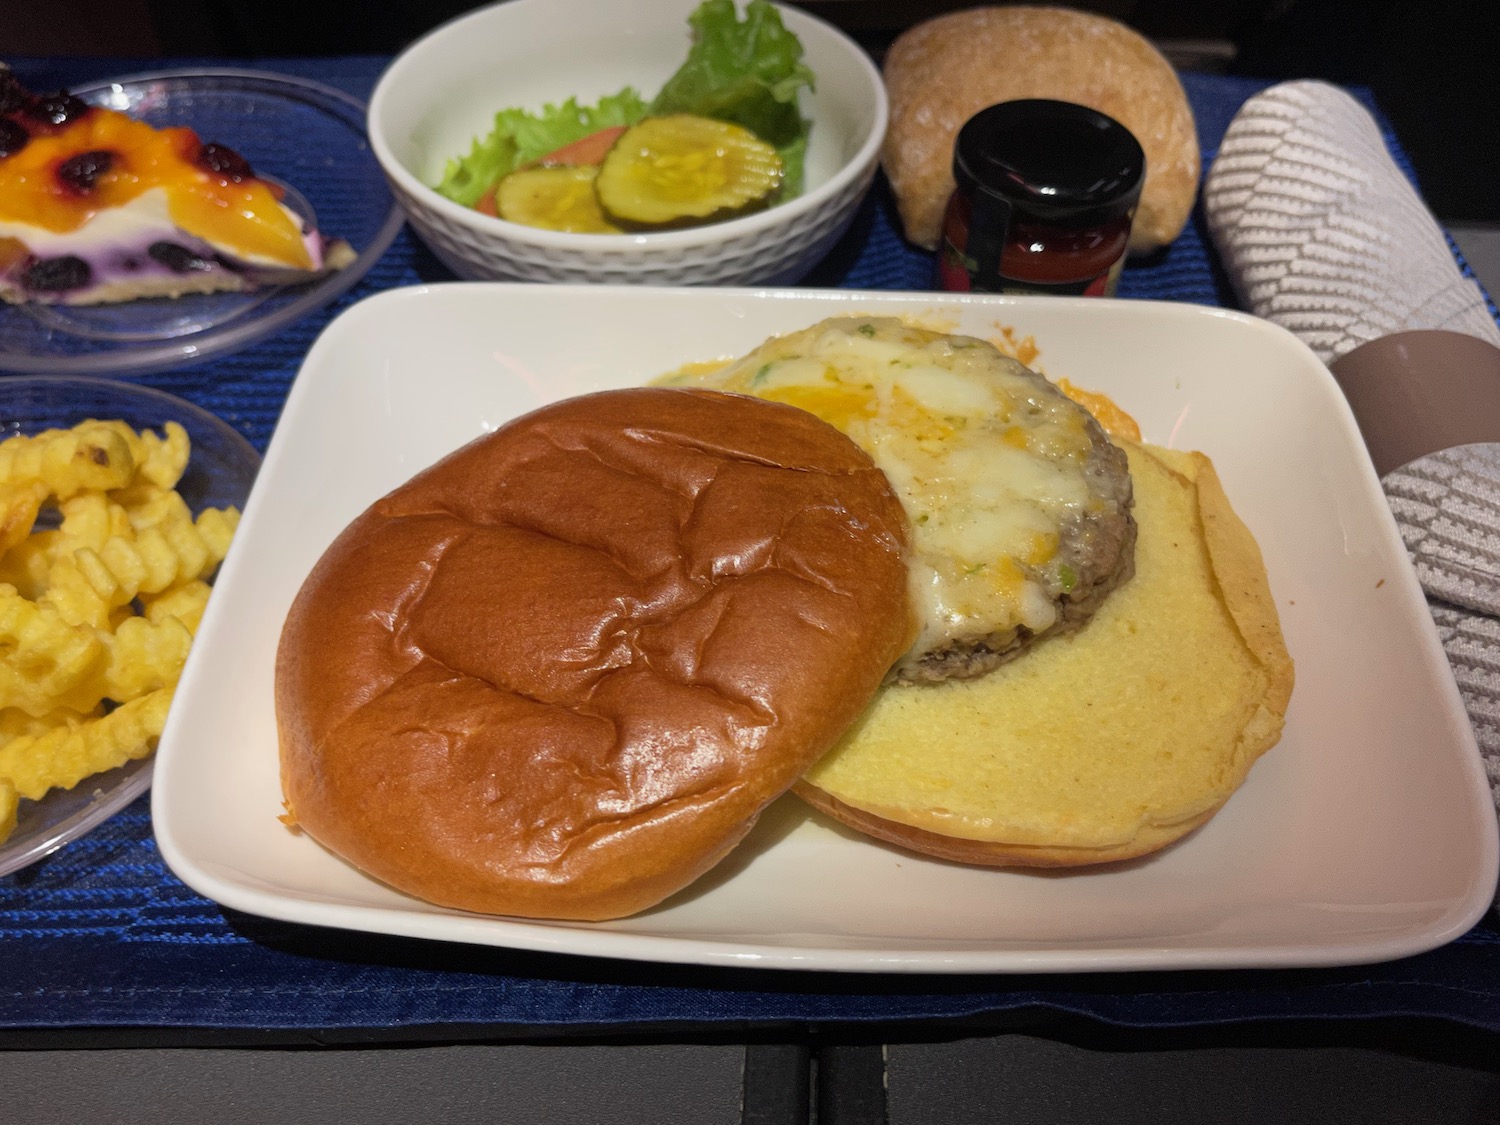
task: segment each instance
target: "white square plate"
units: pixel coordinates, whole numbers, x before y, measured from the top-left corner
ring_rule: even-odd
[[[194,889],[232,908],[288,921],[470,943],[645,960],[779,968],[913,972],[1011,972],[1324,965],[1390,959],[1436,946],[1467,930],[1487,906],[1497,874],[1496,819],[1474,739],[1414,575],[1347,406],[1324,366],[1290,333],[1240,314],[1175,303],[837,291],[691,290],[467,284],[389,291],[347,310],[320,336],[299,373],[199,634],[159,751],[152,813],[165,860]],[[690,362],[737,356],[769,335],[854,312],[914,316],[938,327],[992,337],[1005,327],[1036,338],[1042,371],[1109,394],[1138,419],[1149,442],[1210,453],[1233,502],[1262,545],[1298,678],[1284,736],[1215,819],[1177,846],[1137,863],[1059,875],[974,868],[919,858],[847,833],[783,797],[725,863],[659,908],[610,923],[549,923],[475,916],[431,906],[382,886],[282,825],[273,694],[274,654],[283,617],[306,574],[339,530],[371,502],[453,448],[544,402],[597,389],[639,384]]]

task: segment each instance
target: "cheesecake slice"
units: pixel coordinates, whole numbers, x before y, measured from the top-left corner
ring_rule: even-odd
[[[15,303],[91,304],[252,288],[305,280],[348,265],[356,256],[350,245],[309,229],[283,201],[280,187],[256,175],[244,157],[220,144],[202,141],[192,129],[178,127],[158,129],[116,111],[87,104],[67,93],[32,94],[0,63],[0,299]]]

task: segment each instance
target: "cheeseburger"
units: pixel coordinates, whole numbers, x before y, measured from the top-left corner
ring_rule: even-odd
[[[769,802],[788,790],[851,828],[902,847],[966,863],[1045,866],[1093,864],[1147,854],[1206,822],[1279,736],[1293,678],[1259,552],[1204,457],[1146,447],[987,342],[881,318],[841,317],[771,341],[724,367],[673,377],[674,385],[586,395],[541,408],[458,450],[373,505],[337,538],[306,581],[284,623],[275,689],[287,823],[388,885],[441,905],[486,913],[585,921],[648,910],[710,869],[743,837]]]

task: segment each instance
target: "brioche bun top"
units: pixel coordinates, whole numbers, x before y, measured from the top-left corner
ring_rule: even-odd
[[[583,396],[539,409],[460,449],[372,506],[340,535],[307,579],[286,620],[278,654],[276,695],[287,818],[343,858],[392,886],[449,908],[532,917],[600,920],[651,907],[710,868],[857,716],[914,634],[906,587],[907,521],[885,478],[850,440],[811,415],[791,407],[715,392],[642,388]]]

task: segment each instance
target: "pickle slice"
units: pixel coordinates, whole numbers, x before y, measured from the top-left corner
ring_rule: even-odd
[[[533,167],[515,171],[502,178],[495,192],[495,204],[498,218],[548,230],[579,233],[621,233],[620,228],[610,222],[601,210],[594,186],[597,168],[593,166],[557,166],[553,167]]]
[[[732,217],[767,205],[779,192],[783,175],[782,161],[773,147],[742,126],[696,115],[674,114],[646,119],[631,127],[615,142],[600,167],[595,189],[605,214],[621,226],[633,229],[688,226]]]

